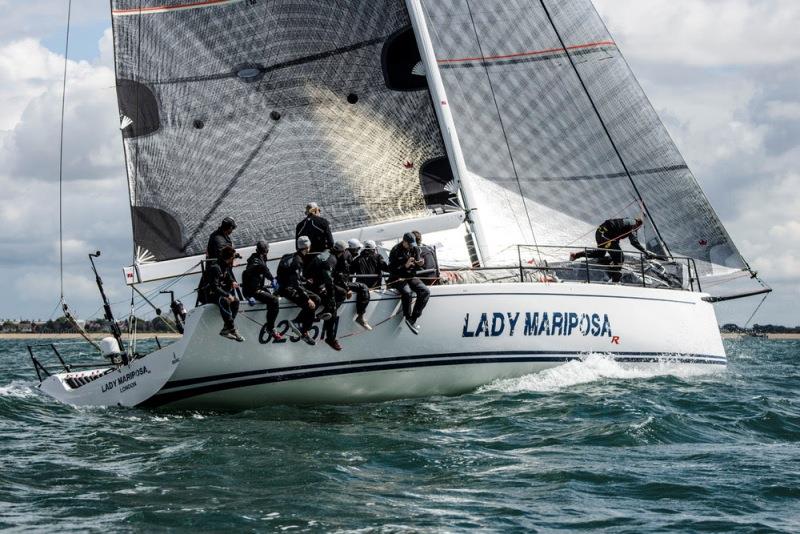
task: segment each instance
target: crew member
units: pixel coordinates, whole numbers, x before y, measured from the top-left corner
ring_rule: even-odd
[[[309,253],[311,243],[307,236],[300,236],[296,241],[296,252],[292,254],[287,254],[282,257],[277,268],[277,278],[279,287],[278,294],[297,305],[300,309],[298,316],[293,320],[289,321],[290,328],[305,342],[310,345],[315,345],[315,341],[308,332],[315,319],[315,311],[320,302],[320,297],[305,288],[306,282],[304,273],[305,263]]]
[[[392,248],[389,257],[389,268],[390,274],[387,286],[397,289],[400,293],[405,321],[410,330],[415,334],[419,334],[419,328],[417,322],[429,299],[430,291],[420,279],[416,277],[416,272],[424,263],[420,256],[419,249],[416,245],[416,237],[410,232],[405,234],[400,242]],[[416,293],[416,301],[412,310],[412,300]]]
[[[279,298],[264,284],[267,280],[274,284],[275,280],[267,264],[269,245],[265,240],[259,240],[256,245],[256,251],[247,259],[247,265],[242,275],[242,289],[244,297],[253,303],[257,301],[266,305],[266,331],[270,332],[275,341],[283,341],[283,335],[275,330],[275,321],[279,312]]]
[[[302,236],[307,236],[311,242],[311,253],[318,253],[331,248],[334,242],[329,223],[327,220],[320,216],[321,210],[316,202],[310,202],[306,207],[305,211],[306,215],[304,219],[297,224],[296,229],[295,240]]]
[[[343,350],[336,337],[338,305],[346,298],[346,289],[335,284],[334,277],[334,271],[338,262],[337,252],[340,256],[345,250],[347,244],[342,241],[337,241],[330,252],[325,251],[318,254],[309,254],[306,259],[304,272],[306,280],[306,287],[320,296],[323,308],[318,317],[323,320],[323,333],[325,342],[336,351]]]
[[[434,248],[422,243],[422,236],[420,232],[415,230],[416,231],[412,231],[415,237],[417,245],[420,251],[420,256],[423,261],[422,270],[426,272],[419,278],[427,285],[438,285],[440,276],[438,262]]]
[[[364,241],[363,249],[357,258],[352,263],[350,267],[351,274],[356,275],[363,275],[356,278],[356,280],[363,283],[370,289],[381,288],[382,272],[389,272],[388,265],[382,255],[377,251],[377,247],[375,242],[371,240]]]
[[[235,254],[235,250],[230,246],[226,246],[221,249],[218,259],[208,262],[202,276],[199,291],[200,300],[202,304],[209,303],[216,303],[219,307],[224,325],[219,335],[241,342],[245,340],[236,330],[234,321],[239,309],[239,301],[234,292],[238,285],[234,279],[232,270]]]
[[[354,238],[347,241],[347,251],[350,263],[357,258],[362,248],[361,242],[358,239]]]
[[[621,278],[621,267],[624,262],[624,254],[620,246],[620,241],[627,238],[632,246],[638,250],[648,259],[666,259],[645,249],[638,240],[636,232],[643,224],[642,217],[630,218],[610,219],[603,222],[597,229],[595,233],[597,249],[570,253],[570,261],[585,257],[601,260],[601,262],[610,262],[613,267],[609,272],[612,283],[618,283]]]
[[[207,246],[206,253],[207,258],[213,260],[218,258],[222,249],[226,246],[234,247],[231,237],[232,232],[236,229],[236,225],[234,221],[231,217],[225,217],[222,221],[218,229],[216,230],[210,235]]]
[[[336,260],[333,270],[333,279],[336,292],[337,305],[351,297],[352,293],[356,294],[356,322],[368,331],[373,329],[367,322],[364,316],[370,300],[369,288],[365,284],[358,281],[353,281],[351,267],[354,260],[351,251],[361,249],[361,244],[357,240],[351,240],[346,244],[342,241],[336,241],[332,250],[332,255]],[[354,241],[357,246],[353,247]]]

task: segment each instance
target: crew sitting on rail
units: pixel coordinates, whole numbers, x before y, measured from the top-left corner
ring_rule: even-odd
[[[234,321],[239,309],[239,301],[235,293],[238,286],[234,278],[232,268],[236,253],[234,247],[226,246],[221,249],[218,259],[209,261],[204,270],[198,290],[201,304],[210,303],[216,303],[219,307],[224,325],[219,335],[241,342],[245,339],[237,332]]]
[[[222,249],[226,246],[234,247],[231,237],[232,232],[236,229],[236,225],[234,221],[231,217],[225,217],[222,221],[218,229],[213,232],[209,238],[206,251],[206,255],[208,259],[217,259]]]
[[[317,317],[323,320],[322,328],[325,342],[332,348],[338,351],[342,348],[336,337],[337,326],[336,321],[339,303],[345,298],[338,298],[337,292],[345,292],[344,288],[337,288],[334,281],[334,270],[337,263],[337,257],[331,252],[326,251],[316,254],[308,254],[305,259],[304,273],[306,281],[306,289],[320,296],[322,309],[318,311]],[[345,251],[346,243],[340,241],[334,244],[333,251]]]
[[[409,231],[403,237],[401,241],[391,249],[389,260],[389,268],[390,274],[387,286],[398,290],[400,294],[405,321],[410,330],[415,334],[419,335],[419,328],[417,322],[429,299],[430,291],[420,279],[416,277],[416,272],[424,263],[420,256],[420,251],[416,244],[416,237]],[[412,310],[411,304],[414,294],[416,294],[416,301]]]
[[[440,277],[438,262],[434,248],[422,243],[422,236],[420,232],[415,230],[416,231],[412,231],[416,239],[416,243],[420,251],[420,255],[423,262],[422,269],[426,273],[419,278],[427,285],[439,285],[439,275]]]
[[[273,292],[271,288],[276,285],[276,281],[267,264],[269,245],[265,240],[258,240],[255,252],[248,258],[246,267],[242,274],[242,289],[244,297],[253,305],[257,301],[266,305],[266,323],[265,327],[275,341],[282,341],[284,338],[282,334],[275,330],[275,321],[279,312],[279,298]],[[268,279],[272,284],[270,288],[265,283]]]
[[[376,289],[381,287],[382,273],[389,272],[389,267],[382,255],[377,250],[376,241],[368,240],[364,242],[364,246],[358,257],[354,259],[350,266],[350,271],[352,275],[363,275],[356,278],[357,281],[363,283],[370,289]]]
[[[641,217],[634,218],[610,219],[605,221],[596,229],[595,236],[598,249],[570,253],[570,260],[574,261],[579,258],[586,257],[606,261],[610,260],[610,264],[614,266],[609,272],[612,283],[618,283],[621,278],[621,267],[624,262],[624,254],[620,246],[620,241],[627,238],[632,246],[641,252],[647,259],[666,259],[645,249],[640,243],[636,234],[637,230],[644,224]]]
[[[296,229],[295,239],[305,236],[309,238],[311,242],[310,252],[314,253],[318,253],[332,248],[334,242],[329,223],[327,220],[320,216],[321,209],[316,202],[310,202],[306,207],[305,211],[306,215],[304,219],[297,224]]]
[[[353,281],[351,267],[354,260],[351,250],[358,251],[361,247],[360,241],[352,239],[346,244],[342,241],[336,241],[332,250],[332,254],[336,260],[333,270],[333,277],[336,294],[337,306],[342,301],[349,299],[354,292],[356,296],[356,315],[355,322],[367,330],[373,330],[364,317],[365,313],[370,301],[369,287],[357,280]]]
[[[278,294],[297,305],[301,310],[294,320],[289,321],[290,328],[305,342],[310,345],[317,344],[308,332],[315,319],[315,312],[320,302],[320,297],[307,289],[304,272],[305,262],[309,254],[311,242],[307,236],[300,236],[296,241],[296,253],[283,255],[277,268]]]
[[[347,253],[350,263],[357,258],[362,248],[361,242],[358,239],[354,238],[348,240],[347,245]]]

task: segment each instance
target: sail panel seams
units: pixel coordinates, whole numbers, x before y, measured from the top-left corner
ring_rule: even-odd
[[[278,241],[290,238],[307,202],[318,201],[335,229],[346,229],[429,216],[421,188],[420,170],[426,163],[446,155],[428,90],[392,91],[385,84],[382,61],[382,48],[388,38],[411,24],[402,0],[320,0],[304,2],[283,0],[268,2],[239,2],[217,9],[172,10],[155,17],[114,17],[117,78],[135,80],[150,88],[158,104],[159,130],[125,141],[133,203],[135,243],[162,260],[205,252],[205,236],[223,216],[233,216],[237,222],[236,242],[243,245],[262,239]],[[114,0],[114,9],[133,9],[137,2]],[[167,3],[142,1],[142,6],[157,7]],[[157,232],[159,225],[170,230]]]
[[[516,217],[488,201],[488,194],[499,194],[489,183],[505,189],[509,199],[521,190],[526,202],[504,202],[509,206],[528,205],[539,241],[553,242],[549,236],[559,236],[580,245],[593,245],[593,229],[606,218],[636,216],[641,210],[640,195],[672,252],[698,259],[702,274],[745,266],[734,246],[589,0],[547,1],[557,33],[540,3],[520,0],[421,0],[437,61],[468,169],[483,192],[481,202],[495,209],[491,216],[501,221],[493,227],[517,228]],[[487,238],[496,252],[516,243],[529,243],[527,232],[501,231]],[[569,231],[562,226],[566,220],[573,221],[572,238]],[[510,150],[518,172],[512,172],[508,154]],[[645,228],[645,240],[653,227]],[[507,135],[501,135],[501,122]]]

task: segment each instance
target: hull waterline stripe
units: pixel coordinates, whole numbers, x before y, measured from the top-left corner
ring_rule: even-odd
[[[200,395],[233,389],[271,383],[367,372],[427,367],[474,364],[555,362],[565,363],[570,361],[581,360],[585,357],[585,353],[570,353],[546,352],[545,354],[563,354],[554,356],[492,357],[456,358],[428,361],[405,361],[372,365],[362,365],[366,360],[358,361],[358,365],[351,365],[344,367],[303,371],[289,374],[271,374],[254,378],[212,384],[174,391],[162,391],[138,406],[145,407],[156,407]],[[700,355],[668,356],[646,356],[647,353],[631,353],[630,357],[616,355],[612,356],[615,361],[622,363],[688,363],[710,365],[726,365],[726,359],[720,357]],[[315,364],[299,367],[307,369],[324,366],[329,367],[334,364]],[[226,375],[219,375],[215,377],[202,377],[203,381],[219,380]],[[270,373],[270,371],[254,371],[247,374]],[[512,356],[514,352],[498,353]],[[389,358],[381,361],[390,361],[395,359]],[[477,355],[486,353],[473,353]]]
[[[542,361],[560,361],[564,358],[579,359],[586,356],[587,352],[563,351],[483,351],[479,352],[463,352],[444,354],[433,354],[402,356],[353,360],[349,360],[273,368],[222,374],[179,380],[168,381],[161,391],[203,383],[261,375],[304,371],[323,368],[359,366],[366,364],[378,364],[393,362],[437,359],[444,361],[450,361],[456,358],[482,358],[500,356],[526,356],[538,358],[544,358],[552,356],[560,359]],[[671,356],[667,356],[662,352],[616,352],[609,355],[621,361],[630,361],[630,358],[644,358],[648,361],[655,360],[687,358],[694,360],[698,359],[719,361],[725,364],[726,358],[720,356],[695,354]]]

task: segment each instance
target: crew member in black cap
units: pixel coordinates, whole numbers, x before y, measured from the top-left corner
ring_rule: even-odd
[[[244,297],[253,305],[256,301],[266,304],[266,331],[271,333],[272,337],[275,341],[282,341],[284,336],[275,330],[275,321],[279,312],[279,298],[266,286],[265,281],[274,282],[274,278],[267,264],[269,245],[265,240],[259,240],[256,245],[256,251],[248,258],[246,267],[242,275],[242,289]]]
[[[399,243],[392,248],[389,257],[389,269],[390,273],[387,286],[398,290],[400,293],[405,321],[410,330],[415,334],[419,334],[419,326],[417,322],[429,299],[430,291],[420,279],[416,277],[416,272],[424,263],[420,256],[419,249],[416,244],[416,238],[413,233],[407,232]],[[411,302],[416,293],[416,300],[412,312]]]
[[[232,233],[236,227],[234,220],[230,217],[225,217],[222,221],[218,229],[213,232],[209,238],[206,251],[206,255],[208,259],[217,259],[221,251],[225,246],[229,246],[235,248],[231,238]]]
[[[334,242],[329,222],[320,216],[321,210],[316,202],[310,202],[306,207],[306,215],[304,219],[297,224],[296,229],[295,240],[302,236],[307,236],[311,242],[310,252],[317,253],[333,248]]]

